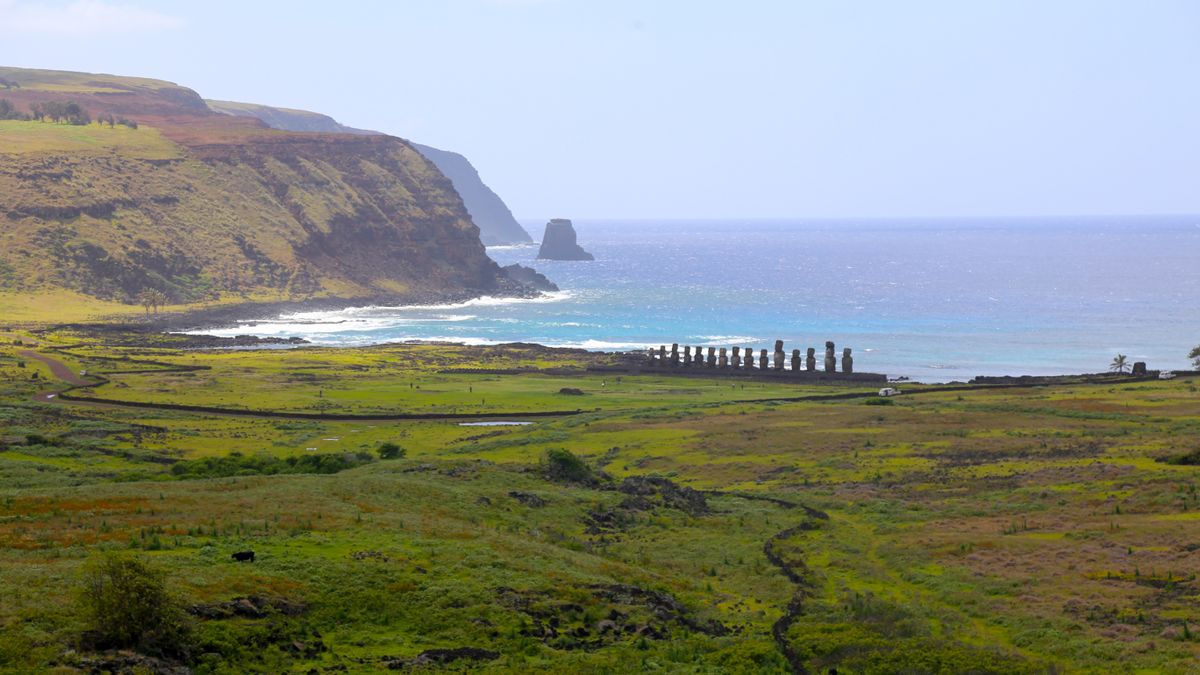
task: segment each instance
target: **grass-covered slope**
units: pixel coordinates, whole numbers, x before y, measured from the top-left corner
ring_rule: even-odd
[[[480,237],[485,245],[497,245],[527,243],[533,241],[500,197],[484,183],[478,172],[466,157],[460,154],[424,145],[413,143],[414,148],[433,163],[452,183],[480,231]],[[377,133],[344,126],[328,115],[301,110],[235,102],[208,100],[207,104],[212,110],[234,116],[255,118],[275,129],[302,132],[368,134]]]
[[[0,672],[31,672],[135,657],[89,648],[77,595],[90,561],[106,552],[151,564],[192,610],[193,642],[185,663],[201,672],[374,672],[419,665],[471,672],[933,673],[1194,672],[1200,654],[1198,589],[1197,390],[1195,378],[993,389],[966,386],[949,391],[911,385],[897,399],[811,399],[812,387],[779,382],[731,389],[717,378],[580,372],[607,356],[520,346],[476,348],[431,345],[235,352],[183,350],[186,338],[42,333],[35,348],[0,332]],[[91,393],[132,403],[201,403],[241,414],[31,400],[37,391],[65,387],[30,351],[110,381]],[[522,426],[462,426],[459,418],[372,420],[340,418],[338,414],[374,411],[495,414],[505,409],[584,408],[585,413],[530,419]],[[270,410],[329,413],[324,419],[284,419]],[[376,451],[389,442],[407,451],[407,457],[380,460]],[[232,561],[231,553],[250,550],[254,563]]]
[[[127,301],[146,288],[162,290],[171,302],[189,302],[231,295],[270,300],[322,296],[352,297],[423,296],[495,290],[500,271],[486,256],[477,231],[449,180],[406,142],[392,137],[289,133],[266,128],[261,122],[213,113],[195,93],[162,81],[0,68],[0,77],[18,85],[0,92],[20,113],[52,100],[77,102],[95,119],[113,113],[139,122],[139,127],[0,120],[0,212],[6,223],[0,234],[0,291],[29,294],[65,289],[104,299]]]

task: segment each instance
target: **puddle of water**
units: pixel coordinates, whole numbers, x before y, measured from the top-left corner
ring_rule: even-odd
[[[520,426],[531,425],[533,422],[519,421],[482,421],[478,422],[465,422],[459,423],[459,426]]]

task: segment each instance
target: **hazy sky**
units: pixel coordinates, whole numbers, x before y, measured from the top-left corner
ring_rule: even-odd
[[[732,217],[1200,213],[1200,2],[1193,0],[904,0],[657,1],[646,0],[416,0],[327,2],[91,0],[66,1],[0,0],[0,64],[157,77],[193,87],[204,96],[316,110],[353,126],[370,128],[464,153],[519,217]]]

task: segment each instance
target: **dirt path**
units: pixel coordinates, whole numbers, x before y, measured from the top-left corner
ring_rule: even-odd
[[[52,374],[59,379],[65,381],[74,386],[84,386],[92,383],[76,373],[64,363],[51,357],[40,354],[31,350],[22,350],[18,352],[21,356],[38,361],[48,366]]]

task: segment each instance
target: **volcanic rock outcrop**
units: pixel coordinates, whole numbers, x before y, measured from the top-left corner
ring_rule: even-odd
[[[594,260],[594,256],[578,245],[576,233],[570,220],[566,219],[552,219],[547,224],[538,255],[539,259],[571,261],[589,261]]]

